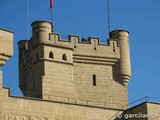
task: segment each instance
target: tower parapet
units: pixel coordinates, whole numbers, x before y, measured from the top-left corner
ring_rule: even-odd
[[[114,31],[113,31],[110,33],[111,39],[117,39],[119,40],[120,48],[120,77],[122,81],[123,86],[124,85],[128,85],[129,80],[131,76],[131,72],[130,59],[130,54],[129,45],[129,41],[128,36],[129,38],[129,32],[125,30],[116,30]]]

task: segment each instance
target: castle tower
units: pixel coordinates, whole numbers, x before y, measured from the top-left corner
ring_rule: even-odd
[[[19,48],[19,84],[20,88],[25,96],[31,96],[38,97],[42,97],[42,79],[44,72],[43,73],[43,68],[44,64],[41,62],[38,63],[38,61],[44,57],[43,46],[42,48],[41,44],[45,44],[46,41],[46,44],[49,40],[49,33],[51,33],[51,25],[49,22],[45,21],[37,21],[32,24],[32,38],[29,40],[22,40],[18,42]],[[40,69],[37,67],[39,66],[43,67]],[[34,73],[37,75],[36,77],[34,74]],[[39,47],[36,46],[39,45]],[[32,68],[32,69],[30,68],[31,66]]]
[[[109,44],[105,45],[101,44],[98,38],[90,37],[86,40],[81,41],[79,36],[73,35],[69,35],[68,41],[61,40],[61,36],[57,34],[51,32],[52,24],[46,21],[37,21],[32,23],[32,38],[29,40],[23,40],[18,43],[19,47],[19,73],[20,87],[22,91],[25,96],[36,97],[44,99],[51,100],[65,101],[74,103],[95,105],[106,106],[109,108],[120,109],[127,105],[128,101],[128,94],[127,85],[131,75],[130,66],[130,60],[128,38],[128,32],[124,30],[115,30],[110,33],[111,37],[107,40]]]
[[[18,43],[19,47],[19,56],[20,54],[19,61],[19,70],[20,68],[19,75],[20,87],[24,95],[27,96],[37,97],[44,98],[49,98],[56,96],[67,96],[65,95],[72,97],[74,96],[73,91],[74,87],[73,82],[73,66],[72,53],[73,49],[71,48],[59,46],[54,46],[54,42],[51,38],[51,27],[52,27],[50,22],[45,21],[37,21],[32,23],[32,36],[31,40],[27,41],[25,40],[21,41]],[[52,94],[53,92],[54,96],[52,96],[51,92]]]

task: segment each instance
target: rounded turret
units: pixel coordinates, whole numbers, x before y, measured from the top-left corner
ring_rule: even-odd
[[[123,86],[124,85],[128,85],[129,80],[131,76],[131,72],[130,57],[129,42],[129,32],[125,30],[114,30],[116,31],[112,31],[110,34],[111,39],[117,39],[119,40],[120,50],[120,77],[122,81]]]
[[[36,42],[41,43],[45,43],[45,41],[49,39],[49,35],[52,31],[52,24],[51,23],[47,21],[39,20],[40,21],[36,21],[31,24],[32,28],[32,38],[35,40],[39,40]]]

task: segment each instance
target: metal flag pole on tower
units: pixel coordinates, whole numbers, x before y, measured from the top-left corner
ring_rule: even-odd
[[[26,0],[27,8],[26,6],[27,16],[27,35],[29,41],[29,32],[30,34],[29,28],[30,24],[29,26],[29,0]]]
[[[108,31],[109,33],[108,32],[110,38],[110,0],[107,0],[107,4],[108,12]]]
[[[53,0],[50,0],[50,5],[51,13],[51,17],[52,29],[52,33],[53,31],[53,25],[54,21],[53,17],[54,19],[53,10]]]

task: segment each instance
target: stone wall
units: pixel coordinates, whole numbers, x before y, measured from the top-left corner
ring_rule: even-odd
[[[114,79],[113,74],[113,69],[114,69],[112,65],[93,64],[79,63],[74,63],[74,79],[76,87],[76,92],[79,99],[94,101],[98,101],[100,105],[105,103],[106,105],[107,106],[111,108],[126,108],[128,103],[128,98],[127,87],[121,85],[117,79]],[[96,77],[96,85],[94,85],[93,76],[95,75]],[[99,104],[95,102],[94,104]]]
[[[8,96],[9,90],[5,88],[4,87],[1,91],[0,89],[1,98],[2,102],[1,103],[2,107],[0,109],[0,120],[108,120],[113,117],[116,113],[120,111],[121,110],[115,109],[109,109],[101,107],[95,107],[84,105],[72,104],[65,102],[57,102],[39,99],[32,98],[18,97],[12,97]]]

